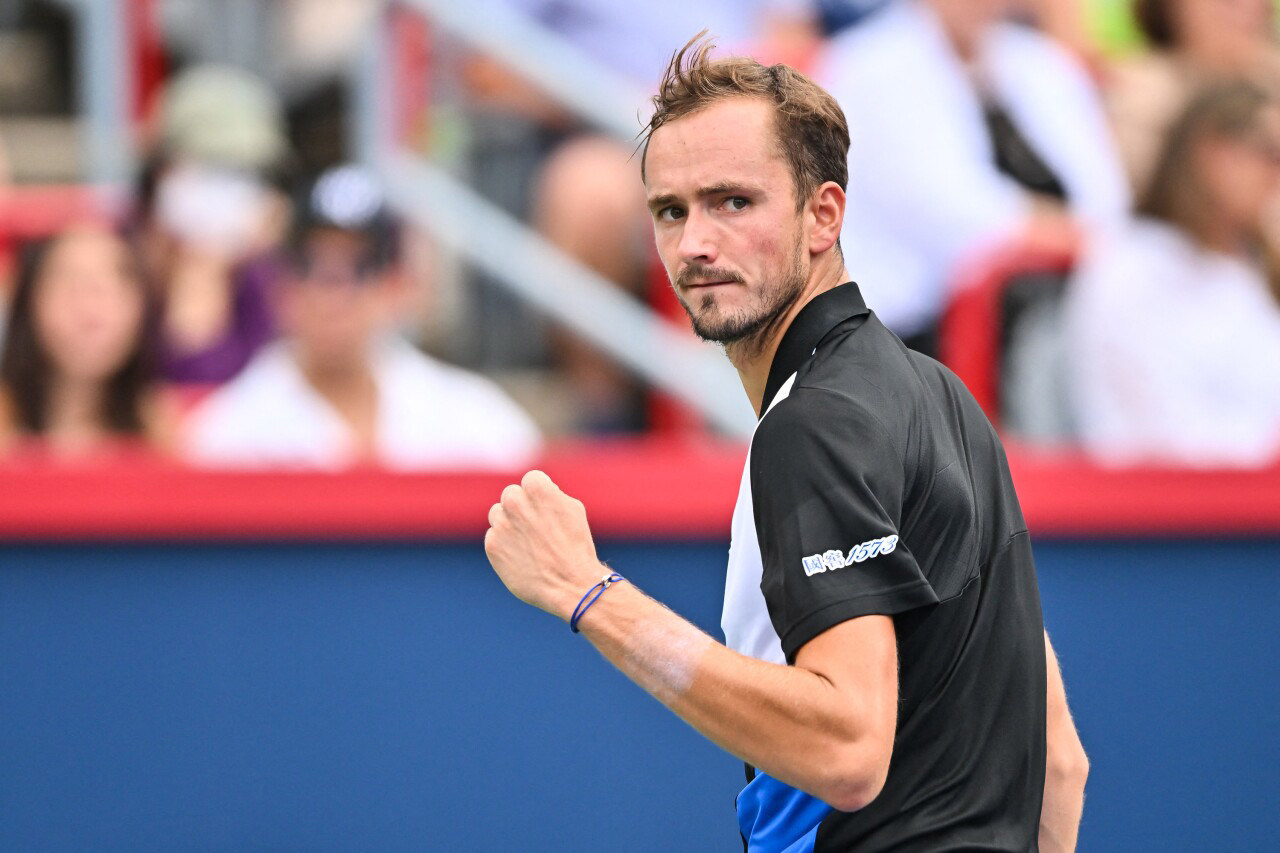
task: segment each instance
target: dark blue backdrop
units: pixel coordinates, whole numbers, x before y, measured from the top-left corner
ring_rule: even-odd
[[[493,576],[477,544],[245,545],[185,544],[12,546],[0,549],[0,848],[20,850],[396,850],[739,851],[731,801],[741,782],[741,769],[616,673],[563,625],[512,600]],[[1081,850],[1264,850],[1280,836],[1278,780],[1280,541],[1074,542],[1037,544],[1046,616],[1066,673],[1072,704],[1093,765]],[[652,593],[709,629],[716,630],[725,548],[720,544],[648,542],[602,544],[602,555]]]

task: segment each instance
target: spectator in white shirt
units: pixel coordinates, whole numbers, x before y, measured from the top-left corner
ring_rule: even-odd
[[[1060,45],[1033,29],[1003,19],[1017,5],[1011,0],[896,0],[872,18],[833,39],[817,77],[837,99],[851,122],[850,181],[842,244],[849,269],[878,315],[910,344],[929,352],[932,333],[949,297],[948,287],[963,264],[1016,239],[1055,249],[1074,249],[1078,227],[1105,227],[1123,220],[1129,204],[1126,182],[1099,99],[1084,67]]]
[[[1280,460],[1280,288],[1276,288],[1276,255],[1260,224],[1280,185],[1280,107],[1263,90],[1242,83],[1211,89],[1194,99],[1167,137],[1136,221],[1129,230],[1097,248],[1082,265],[1067,297],[1068,372],[1080,435],[1087,450],[1103,462],[1119,464],[1148,462],[1203,466],[1257,466]]]
[[[239,376],[207,399],[191,416],[186,444],[190,460],[203,465],[337,469],[357,464],[378,464],[396,469],[514,469],[526,465],[539,448],[540,434],[527,415],[489,380],[438,362],[391,334],[399,287],[396,227],[371,176],[350,165],[325,172],[302,199],[290,250],[292,269],[278,292],[285,338],[256,356]]]

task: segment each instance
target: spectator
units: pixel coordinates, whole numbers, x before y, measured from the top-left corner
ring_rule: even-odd
[[[1083,67],[1064,48],[1032,29],[1001,20],[1014,6],[1013,0],[896,0],[874,17],[834,38],[818,75],[849,115],[852,135],[849,194],[842,245],[851,271],[879,316],[914,348],[933,353],[937,319],[948,299],[947,287],[962,263],[1013,239],[1057,249],[1073,247],[1079,225],[1095,229],[1121,220],[1128,209],[1127,190],[1098,98]]]
[[[433,360],[388,332],[394,321],[401,281],[397,273],[397,229],[373,180],[354,166],[342,166],[324,173],[303,197],[289,252],[291,268],[279,292],[284,339],[261,351],[238,378],[210,396],[192,416],[187,444],[191,459],[201,464],[227,466],[282,466],[331,469],[372,461],[397,469],[454,468],[512,468],[525,464],[539,447],[539,433],[527,416],[489,381]]]
[[[1128,232],[1101,246],[1086,260],[1073,284],[1068,303],[1069,371],[1080,433],[1086,448],[1103,461],[1117,463],[1153,461],[1192,465],[1259,465],[1280,457],[1280,289],[1276,288],[1275,246],[1267,245],[1259,222],[1280,184],[1280,105],[1261,89],[1242,83],[1212,89],[1195,99],[1173,127],[1158,158],[1152,181],[1139,207],[1140,217]]]
[[[1246,79],[1280,93],[1280,54],[1274,38],[1274,0],[1136,0],[1134,14],[1152,50],[1115,64],[1107,84],[1107,107],[1130,179],[1138,195],[1149,179],[1164,133],[1197,89],[1215,80],[1238,78]]]
[[[99,227],[82,226],[28,247],[21,255],[0,368],[0,440],[9,449],[33,448],[59,458],[80,457],[131,445],[165,448],[171,444],[173,417],[152,383],[149,297],[126,241]]]
[[[161,370],[168,380],[185,383],[220,383],[234,376],[275,333],[268,290],[278,271],[270,256],[287,225],[287,196],[278,189],[287,157],[281,108],[270,91],[254,77],[236,69],[208,66],[185,71],[168,86],[161,101],[159,138],[141,174],[136,234],[146,271],[162,295]]]

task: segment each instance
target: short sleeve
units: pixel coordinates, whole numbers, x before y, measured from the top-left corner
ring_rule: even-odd
[[[828,390],[799,388],[765,415],[753,438],[750,467],[753,507],[763,566],[761,587],[773,624],[789,662],[806,642],[843,621],[871,614],[894,615],[938,603],[938,598],[899,533],[905,478],[903,456],[878,418],[851,399]]]

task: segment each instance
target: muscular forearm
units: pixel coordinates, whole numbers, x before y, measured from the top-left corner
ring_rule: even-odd
[[[1046,634],[1047,692],[1046,719],[1046,775],[1039,838],[1040,851],[1074,851],[1083,808],[1085,782],[1088,774],[1088,761],[1067,707],[1064,684],[1056,658]]]
[[[583,632],[608,660],[712,741],[766,773],[848,811],[861,807],[877,793],[884,780],[856,769],[879,766],[875,756],[860,754],[875,749],[874,741],[858,722],[873,715],[860,713],[858,705],[883,701],[884,697],[851,696],[837,688],[823,676],[808,669],[767,663],[735,653],[630,585],[620,585],[610,589],[579,624]]]
[[[860,808],[877,795],[887,774],[896,723],[897,695],[897,648],[892,620],[878,614],[849,619],[814,636],[796,653],[795,666],[766,663],[729,651],[628,583],[617,583],[604,590],[577,624],[608,659],[711,740],[774,777],[846,811]],[[534,471],[503,491],[502,500],[491,508],[485,542],[486,553],[508,589],[520,598],[568,621],[582,593],[605,574],[591,539],[582,503],[562,493],[544,473]]]

